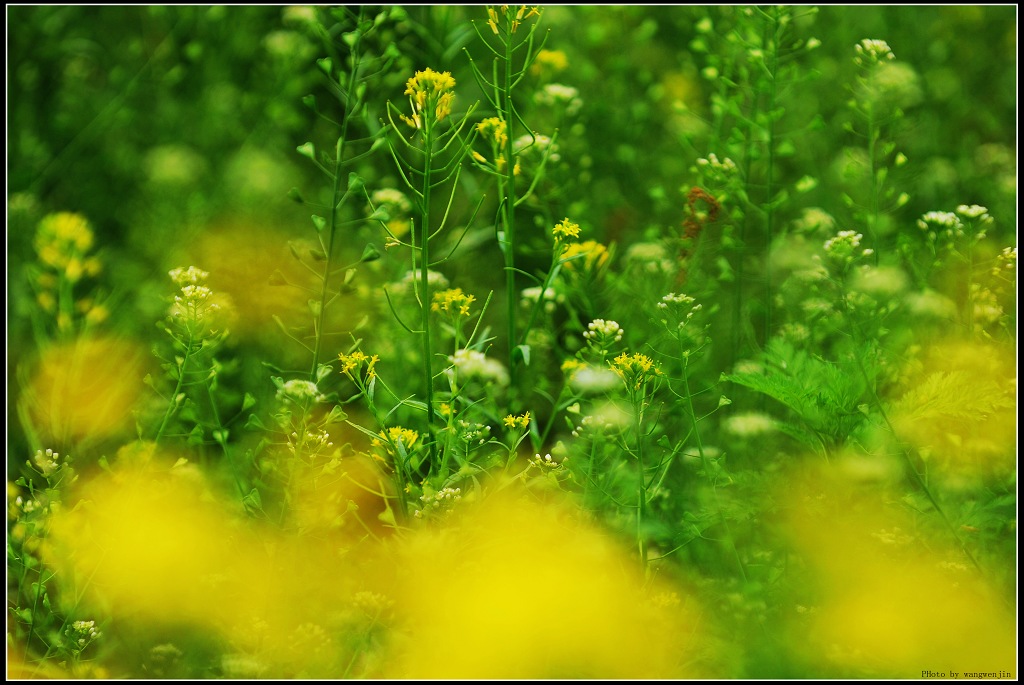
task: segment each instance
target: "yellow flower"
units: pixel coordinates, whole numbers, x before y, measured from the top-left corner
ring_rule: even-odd
[[[93,245],[93,232],[87,220],[82,215],[68,212],[60,212],[47,215],[40,221],[35,238],[35,246],[40,259],[45,264],[60,269],[66,269],[70,261],[75,260],[76,264],[73,273],[72,280],[78,280],[84,267],[78,257],[86,252]]]
[[[492,139],[500,148],[504,148],[508,140],[506,123],[498,117],[489,117],[477,124],[477,131],[486,138]]]
[[[572,222],[566,217],[562,222],[553,227],[552,232],[557,244],[570,239],[577,239],[580,234],[580,226]]]
[[[621,377],[628,387],[637,389],[659,376],[663,375],[662,371],[656,366],[652,359],[641,353],[630,354],[623,352],[610,363],[612,370]]]
[[[459,316],[468,316],[470,313],[470,306],[475,300],[474,296],[464,294],[461,288],[456,288],[434,293],[431,308],[432,311],[445,313],[452,317]]]
[[[358,350],[348,354],[339,354],[339,359],[341,362],[341,372],[347,375],[355,380],[354,373],[364,364],[366,365],[367,379],[372,379],[376,377],[375,365],[379,360],[378,355],[369,356]]]
[[[503,419],[505,426],[509,428],[528,428],[530,421],[530,412],[528,411],[520,416],[510,414]]]
[[[568,66],[568,60],[566,54],[560,50],[554,50],[542,49],[537,54],[530,70],[535,74],[553,74],[565,70]]]
[[[416,431],[399,426],[395,426],[382,430],[379,434],[384,440],[375,439],[370,443],[375,447],[385,447],[391,454],[391,446],[401,444],[406,451],[411,450],[417,441],[419,436]]]
[[[423,71],[419,71],[407,81],[405,95],[409,96],[413,109],[412,118],[402,115],[401,119],[411,126],[418,129],[423,125],[422,115],[424,111],[433,113],[435,121],[439,122],[450,114],[454,96],[455,81],[449,72],[436,72],[429,68]]]
[[[602,268],[607,262],[609,258],[608,250],[604,245],[591,240],[580,243],[572,243],[567,245],[561,255],[564,266],[568,271],[573,272],[578,270],[585,271],[592,271]]]

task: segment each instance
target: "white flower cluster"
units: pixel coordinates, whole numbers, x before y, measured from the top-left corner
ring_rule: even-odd
[[[564,296],[557,294],[553,288],[547,288],[542,291],[540,286],[523,289],[521,292],[521,305],[525,307],[532,307],[539,299],[543,298],[544,304],[544,310],[549,313],[554,311],[557,303],[564,303]]]
[[[482,446],[490,436],[490,426],[478,423],[472,423],[462,420],[458,421],[460,439],[468,443],[475,443]]]
[[[838,262],[848,262],[853,260],[864,236],[851,230],[839,231],[836,236],[825,241],[824,246],[824,250],[829,257]],[[862,251],[860,256],[869,256],[873,254],[873,250],[869,248]]]
[[[955,232],[959,234],[962,233],[962,223],[955,213],[951,212],[933,211],[929,211],[923,215],[917,222],[918,227],[922,230],[927,230],[932,227],[943,229]]]
[[[39,472],[47,479],[63,467],[63,464],[59,463],[60,454],[49,448],[45,450],[37,450],[33,456],[32,461]]]
[[[855,64],[862,66],[871,66],[885,62],[894,60],[895,57],[890,47],[886,41],[875,39],[864,39],[855,46],[856,55],[854,59]]]
[[[421,269],[407,271],[399,283],[394,284],[394,290],[404,293],[409,293],[413,292],[414,287],[418,287],[421,280]],[[427,277],[429,286],[432,291],[447,289],[450,284],[448,279],[442,273],[431,270],[427,270]]]
[[[100,631],[96,630],[95,621],[85,621],[79,620],[72,623],[68,628],[66,632],[67,636],[72,640],[72,648],[79,652],[85,648],[88,644],[102,635]]]
[[[657,308],[668,314],[673,319],[672,323],[676,325],[679,329],[683,329],[696,313],[702,310],[702,305],[696,303],[696,299],[685,294],[670,293],[662,297],[661,301],[657,303]],[[668,326],[670,322],[668,318],[661,320],[661,323]]]
[[[583,333],[583,337],[594,346],[601,348],[605,348],[621,341],[624,334],[623,330],[617,322],[609,320],[600,319],[596,319],[588,325],[588,330]]]
[[[659,243],[649,242],[640,242],[632,244],[626,251],[624,257],[626,264],[635,268],[652,273],[669,272],[675,267],[673,261],[669,258],[664,246]]]
[[[412,204],[404,193],[396,189],[388,188],[376,190],[370,196],[371,204],[375,207],[383,207],[390,214],[408,214],[412,209]]]
[[[583,107],[583,102],[577,89],[566,85],[555,83],[545,85],[541,90],[535,92],[534,99],[537,104],[550,106],[561,105],[565,107],[565,113],[570,116],[575,114]]]
[[[550,149],[548,156],[548,160],[552,162],[557,162],[561,159],[558,153],[558,145],[553,143],[552,138],[548,136],[539,134],[526,134],[513,141],[513,150],[516,155],[521,153],[542,155]]]
[[[414,517],[419,518],[423,518],[424,512],[433,513],[448,513],[457,503],[462,501],[461,488],[456,488],[446,487],[433,494],[424,494],[419,498],[424,505],[423,510],[417,510],[413,512]]]
[[[755,412],[748,412],[731,416],[723,422],[723,429],[739,437],[752,437],[774,432],[777,428],[776,421],[767,415]]]
[[[319,391],[315,382],[295,379],[284,382],[278,391],[276,396],[279,401],[284,400],[290,400],[297,403],[304,403],[308,401],[322,402],[325,398]]]
[[[724,178],[735,175],[738,169],[734,161],[727,157],[723,160],[719,160],[716,154],[712,153],[706,158],[698,158],[696,164],[699,170],[711,172],[715,177]]]
[[[554,471],[563,465],[561,463],[554,461],[551,454],[545,454],[543,457],[538,453],[528,461],[532,466],[536,467],[543,471]]]
[[[956,209],[956,213],[968,219],[979,219],[983,222],[991,221],[987,208],[979,205],[959,205]]]
[[[509,384],[509,375],[503,364],[475,350],[461,349],[449,357],[449,362],[453,365],[453,369],[462,379],[476,378],[503,386]]]
[[[213,291],[203,283],[210,273],[193,266],[186,268],[181,267],[173,269],[168,272],[170,277],[181,289],[180,293],[174,297],[174,303],[171,310],[171,315],[176,318],[182,318],[197,322],[206,319],[208,315],[221,309],[220,303],[212,302]]]
[[[180,267],[173,269],[168,273],[172,280],[179,286],[194,285],[204,282],[209,277],[209,273],[194,266],[189,266],[188,268]]]

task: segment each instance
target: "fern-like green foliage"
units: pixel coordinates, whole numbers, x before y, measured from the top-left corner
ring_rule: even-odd
[[[791,420],[780,422],[780,429],[804,444],[831,452],[843,444],[865,419],[868,413],[865,397],[867,389],[866,382],[853,361],[840,363],[830,362],[804,351],[781,339],[772,339],[759,359],[762,370],[723,374],[722,380],[738,384],[773,398],[791,411]]]

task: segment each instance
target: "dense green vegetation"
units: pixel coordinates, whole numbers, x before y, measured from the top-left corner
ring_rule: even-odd
[[[1016,675],[1016,9],[1011,7],[149,7],[8,7],[8,673],[10,677],[253,678],[920,678],[924,671]]]

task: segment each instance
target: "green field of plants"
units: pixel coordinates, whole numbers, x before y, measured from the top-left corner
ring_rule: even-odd
[[[7,653],[9,678],[170,679],[1008,679],[1017,677],[1017,185],[1017,8],[1013,6],[276,6],[8,6],[7,129],[8,394]]]

